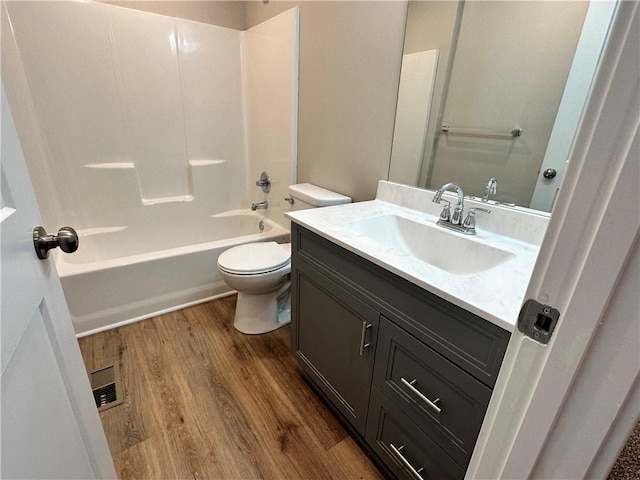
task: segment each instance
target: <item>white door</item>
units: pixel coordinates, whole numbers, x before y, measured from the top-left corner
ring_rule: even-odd
[[[1,314],[0,319],[1,337],[0,478],[115,478],[115,473],[70,318],[52,258],[39,261],[33,247],[32,230],[42,223],[3,86],[2,93],[0,223],[1,246],[0,265]]]
[[[530,205],[534,209],[550,212],[553,208],[558,192],[562,184],[573,143],[591,87],[616,5],[616,1],[602,1],[590,3],[562,98],[540,170]]]

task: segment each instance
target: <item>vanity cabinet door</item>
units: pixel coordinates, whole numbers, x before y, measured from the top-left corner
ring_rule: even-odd
[[[377,312],[352,295],[328,277],[319,273],[294,257],[292,261],[292,348],[303,370],[362,436],[365,426],[372,375],[379,316]]]

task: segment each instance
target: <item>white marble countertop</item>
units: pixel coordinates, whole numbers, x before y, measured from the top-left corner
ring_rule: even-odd
[[[484,243],[508,251],[514,255],[511,259],[490,269],[470,274],[453,274],[420,260],[403,250],[371,239],[349,227],[349,222],[388,215],[394,215],[422,223],[436,223],[442,206],[430,202],[434,192],[380,181],[376,200],[314,209],[288,212],[286,216],[291,220],[350,251],[452,303],[481,317],[510,332],[514,330],[518,315],[533,269],[548,220],[548,216],[519,212],[490,205],[493,213],[485,217],[477,215],[477,236],[469,236],[446,230],[452,235],[458,235],[470,241]],[[511,222],[507,227],[502,226],[500,233],[482,227],[484,219],[492,216],[490,224],[499,226],[506,222]],[[464,200],[473,207],[476,202]],[[408,208],[406,204],[420,209]]]

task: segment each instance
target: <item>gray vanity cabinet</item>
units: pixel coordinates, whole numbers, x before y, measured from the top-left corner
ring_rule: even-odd
[[[463,478],[475,445],[510,335],[504,330],[424,290],[394,274],[294,223],[292,228],[292,349],[304,374],[342,415],[352,427],[359,439],[386,468],[386,473],[402,478]]]

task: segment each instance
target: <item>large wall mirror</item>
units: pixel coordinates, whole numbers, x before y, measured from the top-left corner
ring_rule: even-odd
[[[484,1],[469,0],[457,2],[445,1],[409,1],[399,94],[389,175],[391,181],[435,189],[450,181],[458,182],[468,195],[483,197],[490,179],[497,178],[497,191],[489,197],[496,202],[527,207],[548,212],[552,209],[606,37],[616,2],[534,1]]]

